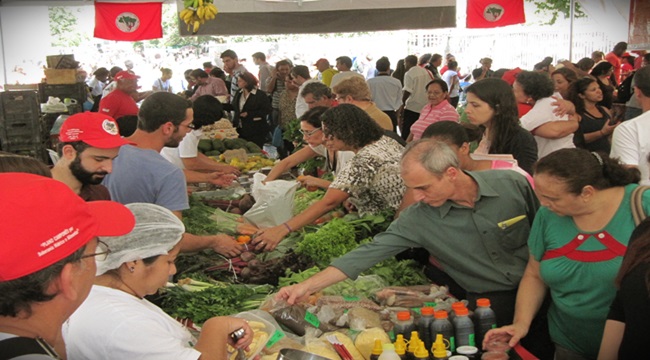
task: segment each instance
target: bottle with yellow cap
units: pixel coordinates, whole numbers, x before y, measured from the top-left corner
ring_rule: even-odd
[[[416,349],[414,353],[414,356],[415,360],[429,360],[429,353],[425,346],[424,342],[420,340]]]
[[[408,346],[406,350],[406,356],[408,360],[414,360],[414,354],[420,341],[417,331],[412,331],[410,338],[408,342]]]
[[[375,339],[374,347],[373,348],[371,352],[370,359],[368,360],[378,360],[380,355],[382,354],[383,348],[381,340],[377,339]]]
[[[398,336],[398,340],[394,343],[395,351],[400,357],[401,360],[407,360],[406,349],[406,344],[403,339],[402,337],[401,342],[399,342],[399,338]]]
[[[447,353],[446,346],[443,339],[444,339],[442,334],[437,334],[436,339],[432,346],[432,355],[434,360],[447,360],[448,358]]]

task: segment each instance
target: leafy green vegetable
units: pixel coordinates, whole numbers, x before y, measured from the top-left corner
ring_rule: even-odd
[[[384,279],[390,286],[408,286],[426,284],[431,283],[424,274],[423,267],[413,260],[405,260],[399,261],[393,258],[391,258],[380,263],[363,273],[364,275],[368,275],[372,274],[377,275]]]
[[[200,324],[212,317],[231,315],[239,312],[258,308],[274,288],[268,285],[252,287],[251,286],[212,282],[199,281],[190,279],[175,285],[166,289],[163,295],[161,308],[172,317],[184,319],[190,319],[195,323]]]
[[[294,203],[293,214],[297,215],[301,213],[314,203],[317,201],[322,199],[325,193],[325,190],[319,189],[315,191],[308,191],[305,187],[301,187],[295,192],[294,199]]]
[[[298,244],[296,248],[296,253],[300,255],[305,255],[309,257],[322,269],[328,266],[333,259],[343,255],[357,247],[358,243],[355,239],[355,231],[353,226],[347,222],[341,219],[335,218],[321,227],[317,232],[311,233],[305,235],[303,241]]]
[[[382,278],[376,275],[371,275],[367,276],[360,276],[355,280],[347,279],[323,289],[323,295],[336,295],[354,297],[360,297],[371,298],[375,293],[388,285]]]
[[[291,269],[287,269],[285,273],[287,275],[284,277],[279,277],[278,287],[283,287],[299,283],[305,280],[319,272],[321,270],[315,266],[314,267],[295,273]]]
[[[211,207],[198,200],[195,196],[190,196],[189,200],[190,208],[183,211],[183,222],[188,233],[199,235],[213,235],[219,233],[224,233],[232,235],[236,234],[236,228],[238,224],[236,220],[241,215],[231,214],[220,209]]]

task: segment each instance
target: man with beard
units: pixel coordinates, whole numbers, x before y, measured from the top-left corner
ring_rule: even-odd
[[[185,135],[193,129],[193,111],[191,102],[177,95],[164,92],[156,92],[143,101],[138,114],[138,129],[127,139],[136,146],[124,146],[119,149],[119,156],[113,161],[113,171],[105,177],[103,184],[107,187],[113,200],[125,204],[140,202],[157,204],[171,210],[177,217],[182,218],[182,211],[189,208],[186,181],[183,171],[160,155],[163,147],[177,147]],[[244,248],[231,237],[224,234],[201,236],[186,233],[181,242],[181,251],[190,252],[211,248],[215,251],[226,256],[233,257],[241,253]]]
[[[53,178],[66,184],[86,201],[105,200],[110,200],[109,192],[101,183],[106,175],[112,172],[112,162],[118,154],[119,147],[130,143],[120,137],[117,122],[113,118],[100,113],[86,112],[73,115],[64,122],[59,133],[59,140],[58,151],[60,159],[52,169]]]

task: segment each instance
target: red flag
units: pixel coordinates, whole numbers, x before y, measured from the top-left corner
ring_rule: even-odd
[[[95,1],[95,22],[94,37],[110,40],[127,41],[133,41],[154,39],[163,37],[162,22],[162,2],[136,3],[117,3],[113,2],[109,3]]]
[[[467,13],[466,28],[491,28],[522,23],[525,23],[524,0],[467,0]]]

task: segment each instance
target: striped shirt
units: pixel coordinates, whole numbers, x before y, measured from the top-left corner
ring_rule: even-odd
[[[428,126],[436,122],[443,121],[452,121],[459,122],[459,115],[456,110],[447,100],[444,100],[433,108],[429,102],[424,106],[417,121],[411,126],[411,132],[413,135],[413,141],[419,140]]]

